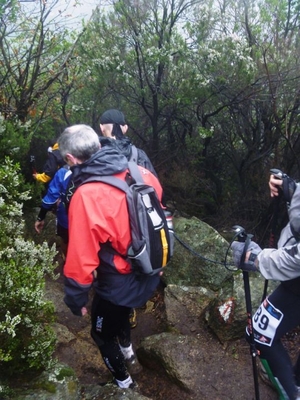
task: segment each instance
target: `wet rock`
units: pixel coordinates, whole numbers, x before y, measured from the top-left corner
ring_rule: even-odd
[[[218,291],[228,279],[232,280],[232,275],[222,264],[224,261],[226,252],[228,248],[228,242],[214,229],[205,223],[195,217],[190,218],[174,217],[173,220],[175,232],[180,240],[192,250],[190,250],[175,239],[175,246],[174,255],[167,267],[162,278],[166,285],[173,284],[181,286],[193,286],[204,287],[214,291]],[[195,255],[196,252],[199,256]]]
[[[202,317],[207,307],[216,296],[216,293],[208,289],[199,287],[192,287],[172,285],[168,285],[164,291],[164,298],[166,310],[167,324],[172,327],[182,334],[187,334],[190,332],[198,332]]]
[[[27,381],[25,386],[22,389],[21,393],[16,392],[16,396],[13,397],[14,400],[59,400],[63,399],[74,400],[78,400],[81,398],[80,391],[80,386],[73,370],[68,366],[57,364],[48,371],[44,371],[42,374],[30,381]]]

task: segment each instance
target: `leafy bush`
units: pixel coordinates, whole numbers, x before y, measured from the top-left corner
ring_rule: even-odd
[[[10,118],[12,119],[5,118],[0,112],[0,156],[2,160],[6,156],[8,156],[16,162],[22,163],[24,159],[27,155],[29,150],[31,140],[33,133],[30,120],[25,123],[20,122],[17,118]]]
[[[37,370],[46,368],[50,365],[56,339],[54,333],[49,325],[54,319],[54,305],[44,299],[45,273],[50,274],[53,278],[55,265],[53,261],[56,251],[54,247],[50,249],[46,243],[37,246],[33,241],[26,241],[23,237],[24,221],[22,215],[22,205],[29,197],[29,192],[18,192],[23,186],[22,177],[19,172],[19,164],[15,165],[6,157],[4,164],[0,166],[0,292],[0,369],[10,374],[19,373],[28,369]]]

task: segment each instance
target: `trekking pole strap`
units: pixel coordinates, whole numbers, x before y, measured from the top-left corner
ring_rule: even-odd
[[[199,258],[203,259],[203,260],[217,264],[224,266],[225,266],[225,263],[220,261],[212,260],[200,254],[191,248],[188,244],[183,241],[177,236],[175,232],[174,231],[174,236],[177,241],[186,249],[193,254]]]

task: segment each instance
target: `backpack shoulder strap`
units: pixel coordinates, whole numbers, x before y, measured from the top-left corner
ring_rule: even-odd
[[[129,193],[129,187],[131,184],[126,180],[124,181],[115,177],[116,176],[109,175],[111,176],[103,176],[98,175],[100,176],[91,176],[86,179],[80,186],[83,184],[91,182],[102,182],[108,184],[117,188],[121,190],[127,194],[128,197]],[[143,178],[138,166],[135,162],[128,162],[128,167],[130,175],[132,178],[134,183],[141,185],[145,185]]]
[[[136,146],[135,145],[131,145],[131,155],[129,161],[129,162],[133,162],[137,164],[138,160],[138,150]]]
[[[135,162],[131,161],[129,161],[128,164],[128,166],[130,174],[136,183],[143,184],[144,184],[144,179],[143,181],[142,175],[138,166]]]
[[[128,189],[128,184],[124,181],[113,176],[92,176],[88,178],[81,184],[85,184],[91,182],[102,182],[118,188],[126,193]]]

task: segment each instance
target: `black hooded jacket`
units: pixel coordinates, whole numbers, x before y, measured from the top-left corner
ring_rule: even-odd
[[[100,136],[99,140],[101,144],[101,147],[111,147],[117,150],[125,156],[129,161],[132,154],[132,144],[130,140],[127,136],[123,136],[122,138],[116,139]],[[151,173],[157,177],[157,174],[150,160],[146,154],[142,149],[137,148],[137,164],[145,168],[151,172]]]

